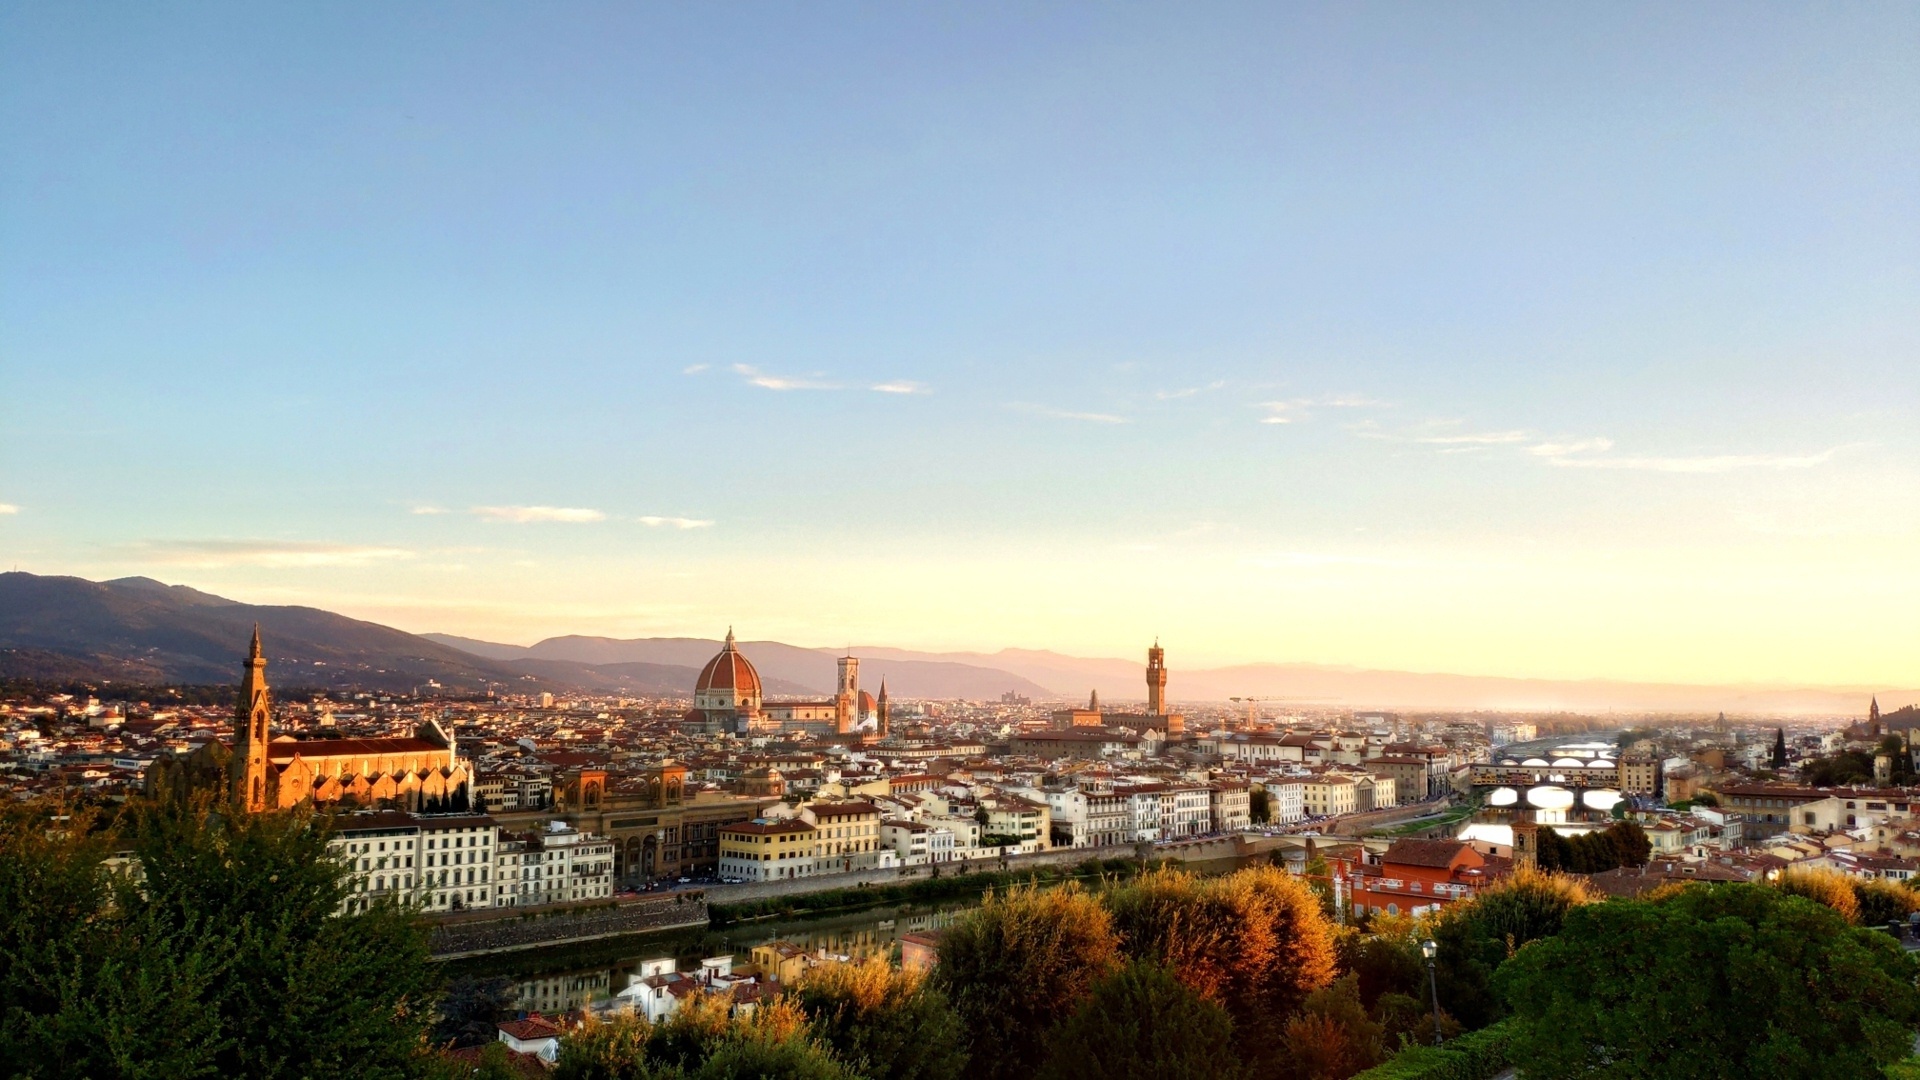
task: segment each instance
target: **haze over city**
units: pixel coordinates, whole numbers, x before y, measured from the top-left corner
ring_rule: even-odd
[[[1157,634],[1184,666],[1287,661],[1523,677],[1911,686],[1920,636],[1919,246],[1920,84],[1913,7],[1207,8],[638,9],[626,6],[297,9],[9,6],[0,20],[0,568],[101,579],[143,574],[256,604],[308,604],[403,628],[525,644],[551,635],[690,636],[991,652],[1008,646],[1134,659]]]

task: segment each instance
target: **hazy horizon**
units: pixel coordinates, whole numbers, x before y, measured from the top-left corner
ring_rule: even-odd
[[[1189,668],[1286,662],[1508,678],[1866,687],[1920,683],[1920,122],[1919,9],[1624,5],[1602,8],[1209,5],[1168,8],[768,5],[747,9],[442,5],[281,9],[215,5],[9,6],[0,15],[0,568],[101,579],[141,574],[254,603],[302,603],[410,630],[520,643],[565,633],[863,643],[936,652],[1027,649],[1130,658],[1158,635]]]

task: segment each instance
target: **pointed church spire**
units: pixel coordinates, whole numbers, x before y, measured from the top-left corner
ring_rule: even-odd
[[[1097,688],[1092,690],[1088,707],[1090,711],[1097,712],[1100,710]]]
[[[255,660],[262,659],[263,653],[259,623],[255,622],[253,628],[248,660]]]

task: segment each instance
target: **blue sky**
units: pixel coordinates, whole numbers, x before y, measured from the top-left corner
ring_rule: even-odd
[[[0,11],[0,507],[0,560],[37,572],[153,575],[256,601],[313,603],[404,626],[523,641],[554,633],[742,633],[789,640],[1126,654],[1157,632],[1197,661],[1298,660],[1503,674],[1910,683],[1920,640],[1920,409],[1920,10],[1909,6],[919,5],[336,5],[327,7],[18,4]]]

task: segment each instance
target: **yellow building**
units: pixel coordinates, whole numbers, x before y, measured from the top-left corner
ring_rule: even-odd
[[[880,810],[870,802],[815,802],[801,807],[798,816],[816,829],[815,873],[832,873],[874,868],[878,862]]]
[[[1353,777],[1335,774],[1324,774],[1305,778],[1302,785],[1306,813],[1311,816],[1331,816],[1354,813],[1357,808],[1358,795],[1356,782]]]
[[[719,830],[719,871],[722,878],[751,882],[781,880],[814,875],[816,827],[798,819],[774,821],[757,820],[724,825]]]

